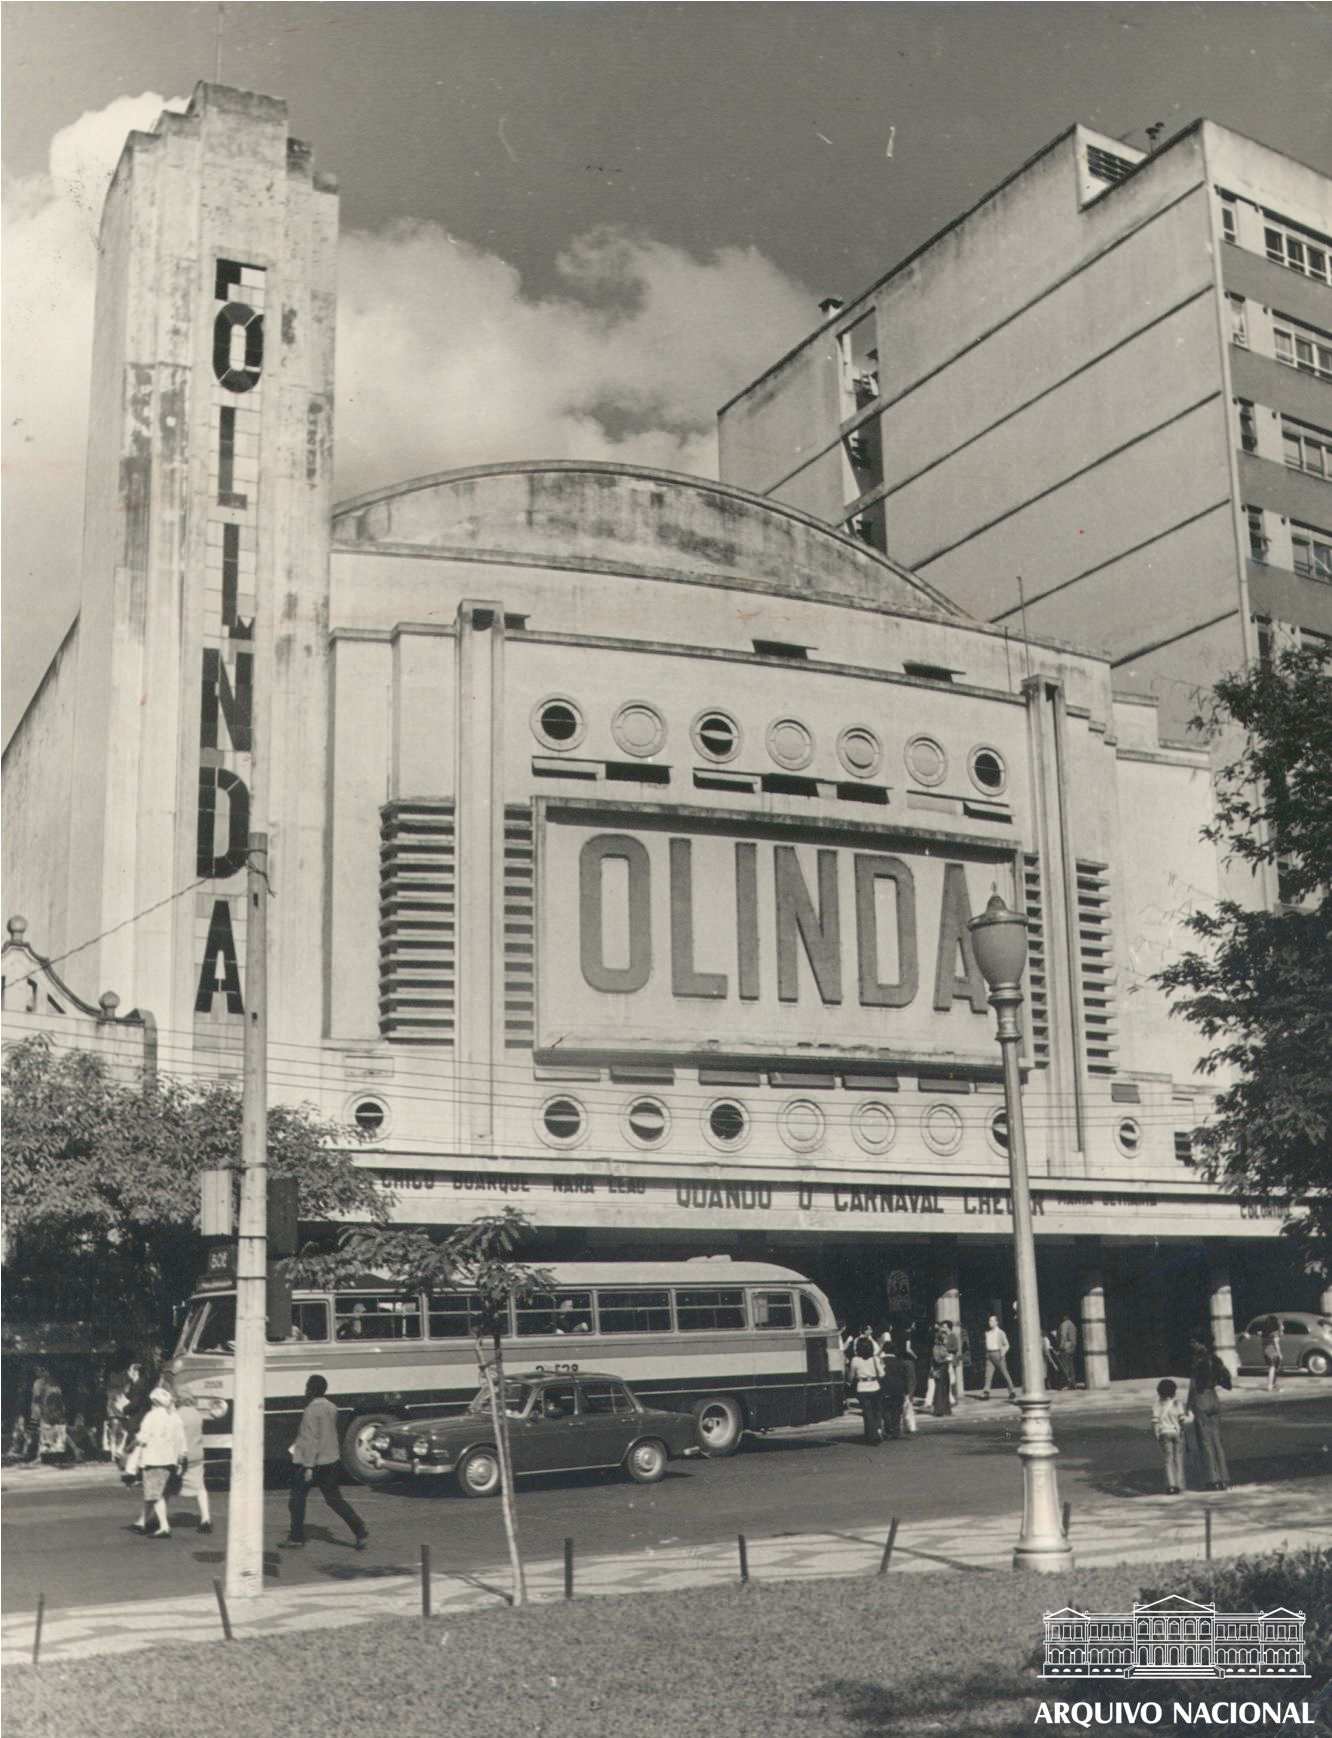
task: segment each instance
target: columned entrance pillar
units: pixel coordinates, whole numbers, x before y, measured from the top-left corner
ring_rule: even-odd
[[[1081,1322],[1086,1386],[1088,1390],[1107,1388],[1111,1383],[1103,1276],[1100,1268],[1089,1268],[1084,1271],[1082,1282]]]
[[[1326,1316],[1332,1316],[1332,1284],[1322,1290],[1320,1301],[1320,1313]]]
[[[1233,1376],[1238,1370],[1238,1362],[1229,1269],[1228,1263],[1223,1253],[1214,1253],[1210,1259],[1210,1323],[1215,1352]]]

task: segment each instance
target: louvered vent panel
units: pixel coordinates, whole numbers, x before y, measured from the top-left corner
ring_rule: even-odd
[[[454,803],[388,804],[381,812],[380,886],[380,957],[379,1010],[381,1035],[392,1041],[407,1044],[452,1046],[456,1035],[456,860]]]
[[[1115,976],[1107,866],[1080,860],[1076,866],[1079,951],[1081,966],[1084,1026],[1088,1070],[1095,1073],[1113,1073],[1115,1064]]]
[[[1111,184],[1119,183],[1130,174],[1135,165],[1130,161],[1096,146],[1088,145],[1087,162],[1089,173],[1094,177]]]
[[[504,1025],[506,1049],[531,1050],[534,1043],[535,1019],[534,926],[534,834],[532,813],[528,806],[512,805],[505,809],[503,886],[504,890]]]
[[[1047,1067],[1049,1060],[1049,1024],[1045,942],[1039,861],[1033,854],[1024,857],[1026,915],[1028,919],[1028,1015],[1031,1027],[1031,1044],[1033,1061],[1036,1067]]]

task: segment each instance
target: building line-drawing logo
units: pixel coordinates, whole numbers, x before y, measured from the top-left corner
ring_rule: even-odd
[[[1041,1676],[1045,1678],[1129,1677],[1152,1678],[1305,1677],[1304,1614],[1280,1607],[1266,1612],[1219,1612],[1214,1603],[1201,1605],[1176,1594],[1143,1605],[1135,1602],[1131,1612],[1079,1611],[1069,1607],[1043,1614],[1045,1635]]]

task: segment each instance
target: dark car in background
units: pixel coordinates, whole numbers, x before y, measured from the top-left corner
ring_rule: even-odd
[[[637,1483],[653,1483],[663,1478],[669,1460],[701,1452],[695,1416],[645,1408],[617,1376],[583,1371],[577,1374],[508,1378],[505,1383],[505,1408],[509,1418],[509,1441],[515,1478],[564,1471],[621,1468]],[[467,1497],[488,1497],[500,1487],[499,1458],[487,1389],[482,1388],[464,1413],[379,1428],[371,1437],[369,1459],[392,1478],[451,1477]]]
[[[1282,1372],[1303,1371],[1311,1375],[1324,1377],[1332,1373],[1332,1318],[1308,1312],[1288,1311],[1270,1311],[1253,1316],[1243,1334],[1238,1337],[1236,1350],[1241,1369],[1266,1369],[1263,1347],[1265,1324],[1274,1315],[1281,1327]]]

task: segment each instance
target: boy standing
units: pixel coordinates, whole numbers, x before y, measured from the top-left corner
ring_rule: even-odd
[[[1177,1397],[1177,1385],[1167,1378],[1160,1381],[1157,1388],[1158,1398],[1152,1409],[1153,1429],[1161,1448],[1165,1469],[1167,1494],[1181,1494],[1185,1484],[1183,1427],[1190,1421],[1190,1416]]]

